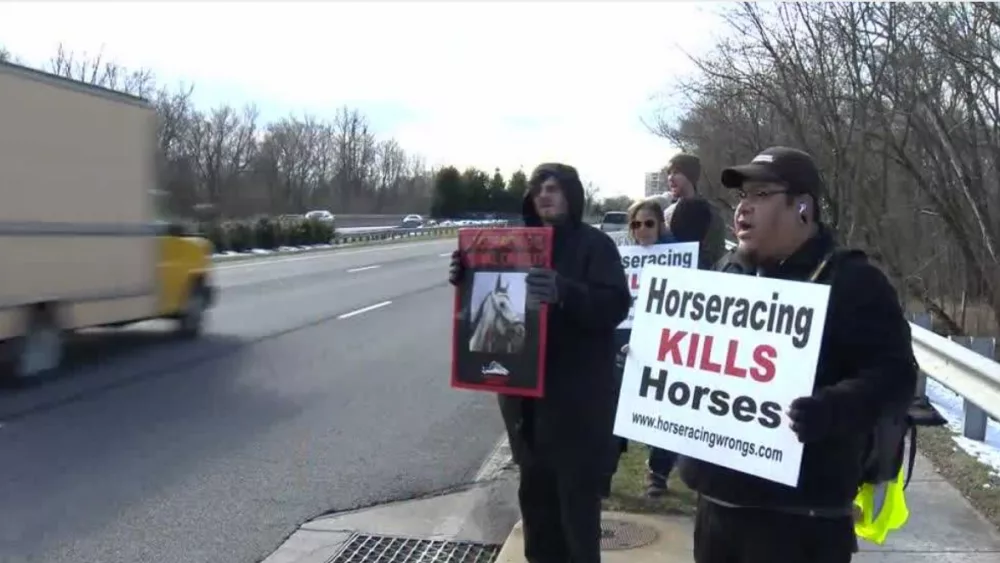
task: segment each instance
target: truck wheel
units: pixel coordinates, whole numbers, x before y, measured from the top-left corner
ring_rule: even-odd
[[[209,298],[207,290],[201,282],[194,284],[183,309],[178,319],[178,331],[181,336],[185,338],[194,338],[201,334],[204,324],[204,317],[209,305]]]
[[[64,352],[64,335],[51,308],[41,308],[31,311],[28,315],[27,324],[24,336],[17,339],[16,352],[13,366],[15,379],[29,379],[43,375],[59,368],[62,363]]]

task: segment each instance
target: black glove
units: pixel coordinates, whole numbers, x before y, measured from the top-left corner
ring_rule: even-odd
[[[792,402],[789,408],[788,415],[792,422],[791,428],[797,435],[801,443],[815,442],[828,435],[831,428],[833,415],[832,410],[827,403],[814,397],[800,397]]]
[[[465,275],[465,265],[463,259],[461,250],[456,250],[452,253],[449,271],[449,283],[454,286],[460,285]]]
[[[559,276],[553,269],[537,268],[531,268],[526,277],[526,304],[529,309],[537,309],[540,303],[554,304],[558,302],[560,296],[559,287]]]

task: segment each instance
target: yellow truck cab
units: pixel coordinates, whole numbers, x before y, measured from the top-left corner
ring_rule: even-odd
[[[179,227],[166,224],[162,235],[158,237],[158,260],[157,264],[158,290],[158,317],[177,320],[179,332],[184,336],[197,336],[203,328],[204,314],[215,302],[216,294],[212,277],[212,263],[213,248],[211,242],[205,238],[185,235]]]
[[[13,64],[0,62],[0,213],[0,345],[0,377],[32,378],[60,367],[68,333],[95,327],[120,326],[152,319],[171,319],[181,335],[194,336],[202,331],[206,311],[214,301],[212,286],[212,246],[207,239],[185,235],[179,228],[157,220],[156,114],[149,101]]]

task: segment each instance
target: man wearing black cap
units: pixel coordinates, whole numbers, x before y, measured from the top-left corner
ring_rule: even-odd
[[[607,476],[612,473],[619,445],[613,431],[620,381],[615,375],[615,329],[627,316],[632,300],[618,250],[612,238],[583,221],[585,193],[576,168],[561,163],[539,164],[529,179],[522,210],[525,225],[553,227],[553,269],[532,269],[526,277],[527,307],[549,304],[544,398],[538,399],[500,396],[500,405],[514,459],[520,468],[519,501],[523,524],[525,557],[529,563],[600,563],[601,499]],[[461,283],[465,268],[461,251],[454,252],[448,278],[453,285]]]
[[[682,478],[699,496],[694,542],[696,563],[848,563],[857,548],[852,516],[852,502],[863,479],[863,460],[876,419],[894,404],[912,398],[916,379],[909,329],[895,292],[884,275],[859,251],[838,251],[830,231],[822,224],[818,203],[824,186],[816,164],[808,153],[785,147],[772,147],[760,153],[749,164],[728,168],[722,172],[722,185],[737,191],[740,201],[733,220],[739,247],[718,265],[721,271],[796,281],[814,281],[832,285],[813,394],[793,401],[787,414],[790,426],[804,446],[798,487],[791,487],[688,457],[679,464]]]

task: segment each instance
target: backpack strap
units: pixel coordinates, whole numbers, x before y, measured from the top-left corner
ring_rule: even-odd
[[[933,427],[946,425],[947,421],[925,397],[918,397],[913,400],[907,414],[907,422],[909,426],[910,446],[907,462],[907,473],[904,485],[904,490],[913,476],[917,451],[917,429],[922,426]],[[916,370],[920,367],[915,365]]]
[[[815,283],[819,277],[823,274],[829,264],[834,257],[835,251],[831,249],[824,257],[810,275],[807,279],[811,283]]]
[[[808,282],[815,283],[826,273],[829,267],[831,274],[835,270],[838,264],[842,261],[849,258],[862,259],[867,259],[867,255],[864,251],[856,249],[847,249],[835,247],[827,252],[819,263],[807,279]],[[829,282],[832,283],[832,274],[829,278]]]
[[[904,490],[907,488],[913,474],[916,462],[917,446],[917,426],[911,422],[909,432],[910,442],[908,454],[906,475],[903,486]]]

